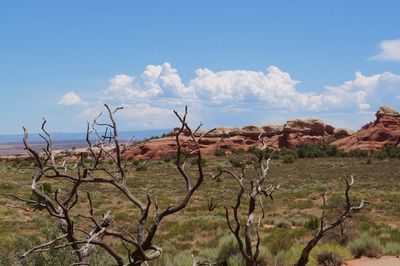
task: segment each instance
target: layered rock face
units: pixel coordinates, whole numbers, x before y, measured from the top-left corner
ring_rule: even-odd
[[[228,153],[240,148],[246,149],[252,146],[259,145],[258,137],[262,134],[265,143],[274,149],[278,150],[289,148],[293,148],[302,144],[313,144],[326,142],[330,142],[341,150],[348,151],[359,148],[369,150],[378,150],[389,144],[400,146],[400,114],[391,107],[383,106],[377,112],[375,121],[364,126],[356,133],[346,129],[340,128],[335,128],[318,119],[296,120],[292,120],[283,125],[246,126],[242,128],[218,128],[200,141],[200,146],[204,155],[211,155],[218,149],[225,149]],[[128,149],[125,155],[128,159],[147,159],[151,158],[158,159],[169,153],[174,153],[176,150],[175,137],[177,128],[164,138],[147,141],[144,144],[136,145]],[[196,134],[201,135],[206,132],[203,131]],[[187,139],[187,132],[184,138]]]
[[[352,150],[357,148],[367,150],[376,150],[380,149],[389,144],[393,145],[400,146],[400,115],[397,111],[390,107],[386,106],[382,106],[376,113],[376,120],[363,126],[358,132],[353,135],[335,141],[331,144],[336,146],[340,149],[346,151]]]
[[[285,148],[292,148],[304,143],[310,144],[319,143],[332,140],[339,138],[350,136],[352,132],[342,129],[336,129],[320,120],[316,119],[308,119],[306,120],[295,120],[289,121],[284,125],[265,125],[260,127],[256,126],[246,126],[242,128],[218,128],[201,140],[200,147],[204,155],[211,155],[218,149],[223,149],[229,152],[241,148],[246,149],[252,146],[257,146],[260,144],[258,138],[261,134],[266,144],[277,150]],[[166,154],[176,152],[175,136],[178,129],[176,129],[163,138],[151,140],[143,144],[135,146],[127,150],[126,155],[127,159],[147,159],[152,158],[157,159],[161,158]],[[202,131],[195,134],[199,136],[206,132]],[[185,132],[186,138],[188,134]]]

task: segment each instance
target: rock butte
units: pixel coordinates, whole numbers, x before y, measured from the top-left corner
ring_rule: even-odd
[[[343,128],[335,128],[318,119],[292,120],[283,125],[246,126],[241,128],[218,128],[205,137],[200,142],[200,147],[204,155],[210,155],[219,149],[224,149],[229,153],[236,149],[242,148],[246,149],[252,146],[259,145],[258,137],[261,133],[266,144],[277,150],[291,148],[304,144],[314,144],[328,142],[342,150],[347,151],[354,149],[378,150],[388,144],[400,146],[400,114],[391,107],[381,106],[376,114],[376,120],[363,126],[357,133]],[[164,154],[174,153],[176,149],[175,136],[178,129],[173,129],[166,137],[150,140],[140,144],[133,146],[126,150],[125,159],[160,159]],[[198,131],[195,136],[201,136],[206,131]],[[185,140],[189,133],[185,132]]]

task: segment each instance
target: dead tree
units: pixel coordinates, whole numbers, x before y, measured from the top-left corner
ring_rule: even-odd
[[[238,173],[228,169],[223,169],[216,175],[212,177],[215,178],[225,174],[234,179],[239,184],[239,189],[236,200],[236,204],[231,207],[233,214],[231,219],[229,209],[225,206],[226,221],[229,229],[236,239],[241,254],[246,262],[246,266],[256,266],[259,253],[260,239],[259,228],[265,216],[265,211],[263,203],[263,198],[266,197],[273,199],[273,195],[274,191],[279,189],[280,185],[275,185],[265,186],[265,182],[268,174],[270,158],[265,158],[267,146],[260,135],[259,139],[262,144],[262,147],[258,155],[253,158],[253,166],[255,171],[255,175],[248,175],[245,163],[241,165],[241,171]],[[249,198],[247,206],[247,215],[243,233],[241,220],[239,216],[240,207],[241,207],[244,195],[247,191]],[[251,232],[254,222],[256,213],[257,201],[261,210],[261,214],[256,223],[256,239],[254,244]]]
[[[337,219],[330,223],[327,222],[325,213],[326,205],[326,192],[322,197],[323,201],[323,205],[322,214],[320,218],[320,227],[318,232],[307,244],[302,251],[301,255],[299,259],[295,265],[298,266],[306,266],[309,260],[309,256],[313,248],[314,248],[327,232],[338,226],[342,225],[346,220],[346,219],[350,218],[352,214],[362,209],[369,201],[362,200],[358,206],[352,206],[349,196],[349,192],[351,187],[354,183],[354,179],[351,175],[350,179],[344,178],[346,184],[345,197],[345,207],[342,213]]]
[[[122,107],[113,110],[106,104],[108,122],[100,122],[101,114],[87,127],[86,140],[90,154],[88,159],[81,154],[79,159],[75,158],[73,165],[66,160],[62,162],[56,159],[50,134],[46,130],[46,119],[42,125],[42,137],[47,145],[42,152],[35,151],[30,145],[28,139],[28,132],[24,127],[24,146],[35,161],[35,174],[32,178],[32,192],[37,199],[26,199],[13,194],[13,197],[46,210],[49,215],[58,221],[62,234],[53,240],[35,247],[20,255],[21,260],[33,253],[65,248],[72,248],[77,258],[77,265],[90,265],[90,255],[95,246],[103,249],[114,258],[117,265],[139,265],[156,259],[162,254],[162,248],[153,242],[160,224],[165,217],[175,214],[187,206],[194,192],[198,190],[204,179],[201,150],[198,143],[208,132],[198,137],[198,131],[201,125],[193,131],[187,122],[187,107],[183,116],[174,111],[181,125],[175,135],[176,147],[176,167],[183,180],[185,191],[184,195],[174,204],[170,204],[167,208],[161,209],[158,203],[156,195],[152,197],[148,194],[142,195],[135,195],[128,189],[126,169],[131,165],[122,156],[129,145],[121,145],[119,138],[117,126],[114,116]],[[95,216],[91,193],[83,191],[82,186],[95,186],[100,184],[107,185],[115,190],[138,210],[139,217],[134,230],[130,231],[122,226],[113,223],[112,211],[108,210],[101,218]],[[69,184],[49,195],[40,190],[39,184],[47,180],[55,180]],[[184,152],[196,158],[196,174],[190,175],[185,168],[187,158],[181,156]],[[127,251],[123,254],[119,254],[111,245],[109,239],[119,240]],[[77,207],[82,201],[82,194],[84,194],[88,205],[87,214],[83,213],[82,207]],[[149,218],[149,211],[154,211],[153,218]],[[112,164],[102,164],[106,161]],[[74,215],[70,215],[73,209]]]

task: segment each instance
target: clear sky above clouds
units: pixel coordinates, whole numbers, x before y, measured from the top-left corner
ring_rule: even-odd
[[[282,123],[291,118],[319,117],[334,125],[357,129],[363,124],[371,120],[379,105],[391,105],[400,110],[400,1],[347,1],[206,1],[0,1],[0,134],[19,133],[23,124],[33,131],[38,131],[42,116],[47,117],[51,131],[75,132],[84,131],[86,121],[97,115],[103,103],[126,106],[118,118],[122,129],[129,130],[171,128],[176,124],[172,113],[173,109],[182,110],[185,103],[194,121],[203,121],[207,127],[220,126],[241,126],[249,124]]]

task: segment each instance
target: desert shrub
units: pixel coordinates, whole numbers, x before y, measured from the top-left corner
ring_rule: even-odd
[[[354,257],[359,258],[362,256],[373,257],[379,257],[382,248],[379,239],[376,238],[372,236],[365,232],[357,239],[352,241],[348,245]]]
[[[237,158],[230,158],[229,162],[230,162],[233,167],[241,167],[243,164],[242,160],[241,160]]]
[[[271,153],[270,158],[274,160],[276,160],[280,159],[280,153],[275,151]]]
[[[320,245],[317,245],[311,252],[307,266],[314,266],[321,265],[318,260],[318,255],[324,253],[330,253],[334,254],[335,260],[347,260],[352,258],[351,252],[346,248],[336,244],[328,244],[324,243]],[[296,245],[287,250],[279,252],[276,256],[275,259],[276,266],[282,266],[293,265],[297,262],[304,247],[303,245]],[[323,265],[342,265],[340,264],[322,264]],[[328,260],[325,261],[328,262]]]
[[[203,260],[213,262],[217,261],[218,254],[218,250],[215,248],[209,248],[210,244],[208,242],[207,245],[209,247],[204,248],[202,248],[199,252],[197,256],[196,254],[196,259],[201,260]]]
[[[379,159],[383,160],[383,159],[387,158],[387,153],[381,150],[373,153],[373,157]]]
[[[326,156],[326,152],[324,149],[325,146],[321,145],[323,144],[301,144],[296,150],[297,154],[299,158],[311,158],[322,157]]]
[[[285,154],[283,160],[284,163],[293,163],[295,161],[295,157],[291,154]]]
[[[319,228],[320,224],[320,223],[319,219],[315,217],[312,217],[308,219],[304,225],[305,228],[309,230],[315,230]]]
[[[386,145],[383,150],[387,155],[387,157],[392,158],[400,158],[400,148],[393,145]]]
[[[35,236],[17,236],[12,239],[12,247],[15,251],[17,255],[24,252],[30,248],[31,247],[37,245],[41,244],[40,243],[39,239]],[[31,266],[41,265],[45,265],[45,259],[44,254],[36,253],[21,261],[20,264],[24,266],[33,265]]]
[[[119,211],[121,212],[116,212],[114,215],[115,220],[120,221],[128,221],[130,218],[127,212],[123,211]]]
[[[97,266],[111,266],[115,265],[115,261],[113,257],[103,249],[98,247],[94,247],[96,248],[92,251],[90,258],[90,265]],[[60,264],[50,264],[53,265],[62,265]]]
[[[278,266],[283,266],[294,265],[297,261],[302,251],[303,247],[302,245],[296,245],[284,250],[282,250],[276,255],[275,260],[275,265]],[[316,266],[317,264],[315,258],[312,256],[310,256],[308,266]]]
[[[260,246],[259,249],[259,255],[257,259],[257,265],[262,266],[271,266],[275,264],[274,261],[274,257],[270,251],[265,247],[264,246]]]
[[[148,170],[148,166],[144,164],[143,164],[135,169],[137,170],[135,171],[147,171]]]
[[[233,257],[236,255],[240,255],[240,253],[236,239],[233,235],[225,235],[219,239],[217,261],[220,263],[227,263],[229,258]]]
[[[268,244],[267,245],[268,251],[269,249],[272,254],[278,254],[280,251],[287,250],[291,247],[293,242],[294,242],[295,237],[292,235],[290,231],[285,229],[278,228],[275,230],[271,232],[273,233],[261,242]]]
[[[326,148],[326,152],[327,156],[334,157],[338,156],[340,155],[340,151],[338,150],[336,146],[332,145],[327,145]]]
[[[240,266],[245,265],[245,262],[241,254],[236,254],[230,257],[226,260],[226,265],[233,266]],[[223,265],[225,265],[224,263]]]
[[[293,226],[304,226],[307,220],[305,218],[299,217],[293,217],[289,219],[291,222]]]
[[[366,162],[366,164],[371,164],[372,162],[371,158],[368,158]]]
[[[176,153],[167,153],[161,156],[161,160],[162,160],[167,163],[168,162],[176,160],[177,156],[176,158]]]
[[[172,153],[167,153],[161,156],[161,160],[167,163],[170,162],[171,162],[175,163],[177,159],[177,154],[174,152],[170,152]],[[180,157],[181,161],[184,161],[188,156],[187,154],[183,153],[182,153]]]
[[[174,257],[171,265],[178,266],[184,266],[191,265],[193,264],[193,260],[190,254],[189,254],[180,253],[175,256]]]
[[[314,205],[312,200],[307,199],[305,200],[297,200],[291,203],[291,206],[292,204],[294,208],[299,209],[308,209],[313,207],[313,205]]]
[[[319,265],[328,266],[339,266],[343,264],[343,258],[341,257],[337,253],[328,251],[323,251],[321,252],[316,254],[316,258]]]
[[[46,255],[45,253],[46,260],[46,264],[44,265],[69,265],[75,262],[76,262],[76,257],[69,247],[64,249],[52,250],[50,250]],[[56,238],[63,233],[61,232],[60,228],[56,225],[47,225],[42,231],[43,235],[45,236],[46,242]],[[92,265],[99,265],[101,264],[96,264],[92,263]],[[102,264],[105,265],[111,265],[109,264]]]
[[[292,224],[291,223],[291,222],[283,218],[277,218],[274,223],[275,226],[279,228],[290,228]]]
[[[391,241],[386,243],[383,249],[383,253],[386,255],[391,255],[396,256],[400,255],[400,243]]]
[[[268,148],[262,151],[261,149],[256,146],[250,146],[252,147],[248,148],[247,152],[252,154],[254,155],[258,158],[263,155],[265,157],[263,158],[268,158],[272,157],[273,152],[274,153],[277,153],[272,150]],[[279,152],[278,154],[278,160],[279,158]]]
[[[356,148],[358,149],[354,149],[348,152],[348,153],[350,157],[368,157],[368,152],[369,151],[360,149]]]
[[[191,165],[197,165],[197,158],[195,158],[191,160]],[[201,164],[203,167],[206,166],[206,161],[203,157],[201,160]]]
[[[215,150],[214,155],[217,156],[225,156],[226,154],[226,150],[224,149],[218,148],[220,149]]]
[[[7,256],[5,252],[0,252],[0,265],[12,265],[12,261],[10,257],[8,255]]]
[[[238,155],[242,155],[246,153],[246,150],[244,148],[240,147],[240,148],[234,150],[233,153]]]

